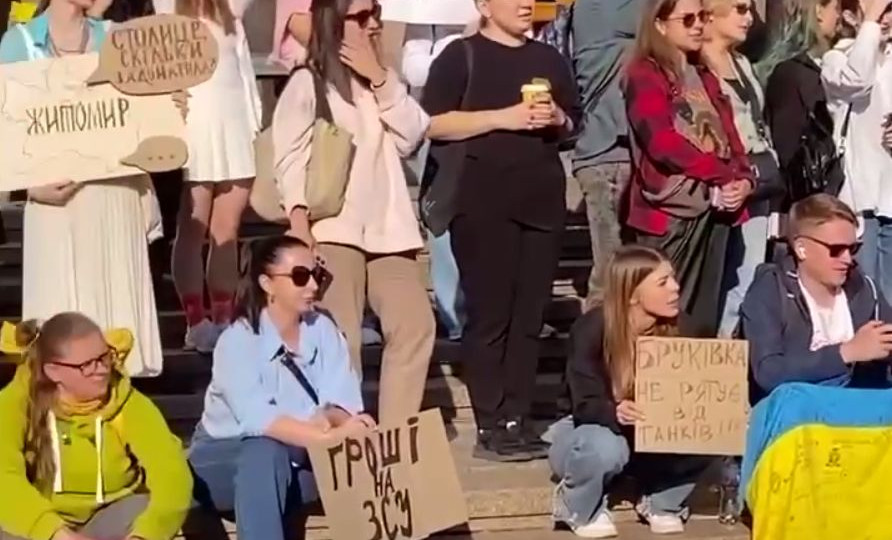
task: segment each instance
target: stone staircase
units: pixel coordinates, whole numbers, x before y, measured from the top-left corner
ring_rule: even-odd
[[[453,533],[468,538],[480,531],[527,531],[525,538],[549,538],[552,486],[547,463],[543,461],[524,464],[493,464],[471,458],[474,429],[467,388],[462,381],[458,344],[438,338],[432,360],[424,401],[425,407],[439,407],[454,429],[453,453],[467,500],[471,520],[467,527]],[[543,424],[557,416],[561,411],[563,367],[566,353],[567,330],[581,311],[580,297],[591,266],[588,232],[584,216],[568,212],[560,265],[553,288],[553,297],[546,314],[546,322],[557,332],[542,341],[534,412]],[[164,373],[157,378],[135,380],[136,387],[151,397],[162,411],[174,431],[187,440],[201,413],[203,394],[210,380],[211,357],[181,350],[185,323],[169,275],[155,283],[164,352]],[[0,246],[0,319],[14,321],[20,316],[21,296],[21,205],[11,204],[2,209],[9,242]],[[368,403],[376,400],[381,353],[380,346],[363,347],[364,384],[363,391]],[[698,492],[696,508],[703,520],[697,530],[712,531],[714,519],[702,518],[716,512],[717,496],[705,489]],[[248,218],[243,226],[241,241],[282,232],[280,227]],[[623,524],[621,529],[640,532],[644,528],[633,525],[635,518],[628,497],[619,496],[615,508],[616,519]],[[329,538],[322,513],[317,511],[308,518],[306,539]],[[744,529],[720,527],[714,535],[700,534],[689,538],[736,540],[748,538]],[[12,365],[0,361],[0,386],[5,385],[12,373]],[[193,526],[190,538],[213,538],[210,528]],[[234,537],[232,523],[215,522],[218,535]]]

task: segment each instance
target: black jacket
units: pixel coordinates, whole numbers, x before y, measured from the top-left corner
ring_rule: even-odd
[[[612,383],[603,352],[604,330],[604,316],[601,308],[595,308],[581,316],[574,324],[570,333],[569,355],[566,370],[574,422],[576,426],[590,424],[602,425],[617,434],[628,435],[619,424],[616,417],[616,404],[612,392]]]
[[[741,307],[741,321],[744,338],[749,341],[752,383],[751,401],[756,402],[782,383],[803,382],[826,385],[865,388],[884,388],[890,386],[888,360],[850,365],[845,364],[840,353],[840,345],[827,346],[815,351],[810,350],[813,327],[808,308],[798,281],[798,277],[793,260],[789,256],[778,264],[765,264],[758,269]],[[855,268],[851,273],[843,288],[847,297],[855,332],[870,320],[877,319],[892,323],[892,311],[872,281]]]
[[[777,65],[769,78],[765,93],[766,104],[765,112],[781,167],[787,167],[795,154],[802,136],[807,126],[809,112],[821,108],[826,111],[826,95],[821,82],[820,68],[807,54],[803,53]]]

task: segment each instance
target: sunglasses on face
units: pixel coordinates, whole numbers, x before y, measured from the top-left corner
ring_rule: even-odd
[[[296,266],[288,273],[269,274],[272,277],[286,277],[290,278],[293,284],[298,287],[303,287],[307,286],[311,278],[313,278],[320,290],[324,290],[332,282],[332,275],[324,266],[318,265],[311,269],[304,266]]]
[[[835,259],[841,257],[844,253],[848,252],[851,257],[855,257],[862,247],[862,242],[857,242],[850,244],[831,244],[810,236],[802,236],[802,237],[826,248],[830,257]]]
[[[347,20],[356,22],[361,28],[366,28],[372,19],[379,21],[381,17],[382,10],[381,5],[376,2],[371,9],[362,10],[354,13],[348,13],[344,18]]]
[[[708,20],[709,14],[706,10],[701,10],[695,13],[688,13],[678,16],[665,19],[665,21],[681,21],[683,26],[687,29],[692,28],[696,23],[698,21],[705,24]]]
[[[74,370],[78,370],[82,376],[88,377],[94,375],[98,370],[100,366],[110,367],[115,363],[118,357],[118,352],[111,348],[101,355],[80,364],[76,364],[60,362],[50,362],[47,364],[63,367]]]

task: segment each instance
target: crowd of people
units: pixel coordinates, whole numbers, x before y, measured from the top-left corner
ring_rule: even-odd
[[[233,513],[242,540],[288,539],[290,510],[317,498],[306,447],[405,419],[420,409],[439,320],[448,338],[459,341],[477,429],[474,457],[503,463],[547,458],[556,477],[554,519],[585,539],[616,536],[606,497],[613,481],[626,471],[638,476],[643,493],[635,509],[655,534],[682,533],[689,510],[686,500],[711,460],[703,457],[635,453],[633,426],[645,418],[634,398],[634,344],[640,335],[748,339],[751,353],[751,403],[790,381],[876,389],[890,387],[892,252],[892,192],[881,179],[892,170],[892,94],[888,62],[892,0],[801,0],[759,55],[744,54],[757,14],[752,0],[577,0],[550,28],[564,44],[533,39],[533,0],[475,0],[480,15],[464,25],[408,25],[400,70],[381,58],[381,6],[374,0],[277,0],[273,58],[293,70],[271,116],[275,177],[289,230],[238,253],[238,231],[257,172],[254,144],[263,117],[242,18],[251,0],[44,0],[32,22],[10,28],[0,43],[0,63],[56,58],[98,50],[115,22],[152,13],[177,13],[204,20],[220,46],[219,66],[210,80],[174,98],[184,114],[189,158],[173,211],[158,196],[166,180],[146,175],[76,184],[64,179],[28,191],[24,216],[23,321],[0,333],[2,352],[23,357],[14,380],[0,392],[0,486],[0,532],[0,540],[170,539],[193,507]],[[571,411],[541,435],[532,424],[539,342],[560,251],[567,177],[561,154],[567,150],[586,203],[594,261],[584,313],[571,329],[566,374]],[[172,272],[186,320],[184,347],[213,355],[212,377],[200,421],[185,454],[153,404],[130,384],[131,377],[158,375],[163,367],[149,245],[164,234],[173,238]],[[384,346],[377,404],[363,403],[361,344],[369,307],[380,321]],[[418,262],[425,232],[430,247],[434,310]],[[414,174],[422,183],[420,232],[407,181]]]

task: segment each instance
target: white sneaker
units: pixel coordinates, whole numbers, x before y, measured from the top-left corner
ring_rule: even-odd
[[[195,350],[204,354],[212,353],[219,337],[222,332],[222,327],[218,326],[207,319],[204,319],[197,325],[188,328],[184,340],[184,350]]]
[[[613,522],[609,512],[604,511],[599,514],[593,522],[579,527],[571,528],[575,535],[584,538],[608,538],[617,536],[618,532]]]
[[[656,515],[652,514],[643,516],[649,525],[651,533],[656,534],[680,534],[684,532],[684,523],[680,517],[673,515]]]

